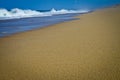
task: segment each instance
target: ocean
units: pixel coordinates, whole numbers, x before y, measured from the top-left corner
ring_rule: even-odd
[[[4,9],[0,11],[4,13],[2,14],[0,14],[0,37],[3,37],[12,35],[18,33],[27,31],[31,30],[38,29],[49,26],[55,24],[64,22],[77,19],[78,18],[73,18],[76,16],[87,12],[89,11],[77,11],[69,10],[71,11],[66,10],[62,10],[56,11],[58,10],[53,9],[50,11],[44,12],[36,11],[28,10],[24,10],[24,11],[19,9],[15,9],[10,11],[8,11]]]

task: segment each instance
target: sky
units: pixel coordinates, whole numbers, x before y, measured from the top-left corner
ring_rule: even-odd
[[[120,2],[120,0],[0,0],[0,8],[12,9],[15,8],[26,9],[41,10],[50,10],[51,8],[60,9],[94,9],[108,6],[116,4],[119,4]]]

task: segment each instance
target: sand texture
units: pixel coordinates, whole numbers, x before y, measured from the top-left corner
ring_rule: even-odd
[[[77,20],[71,21],[70,22],[66,22],[58,24],[48,27],[42,29],[25,32],[13,35],[8,37],[0,38],[0,80],[120,80],[120,8],[118,5],[117,7],[98,10],[97,11],[80,16],[76,17],[81,19]]]

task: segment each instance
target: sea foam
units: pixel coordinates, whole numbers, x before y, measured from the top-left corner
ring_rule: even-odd
[[[21,18],[34,17],[39,17],[50,16],[60,14],[76,13],[85,13],[89,11],[87,10],[65,10],[67,9],[55,10],[54,8],[47,12],[42,12],[34,10],[29,10],[31,9],[26,10],[15,8],[13,10],[12,8],[9,12],[7,9],[0,9],[0,20],[10,19]]]

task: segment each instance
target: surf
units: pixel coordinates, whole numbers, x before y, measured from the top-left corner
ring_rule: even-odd
[[[88,10],[69,10],[65,9],[57,10],[53,8],[49,11],[45,12],[37,11],[38,10],[25,9],[27,10],[23,9],[15,8],[10,10],[4,9],[0,9],[0,20],[12,19],[16,19],[19,18],[17,19],[22,18],[35,17],[39,17],[50,16],[62,14],[78,13],[85,13],[90,11]]]

